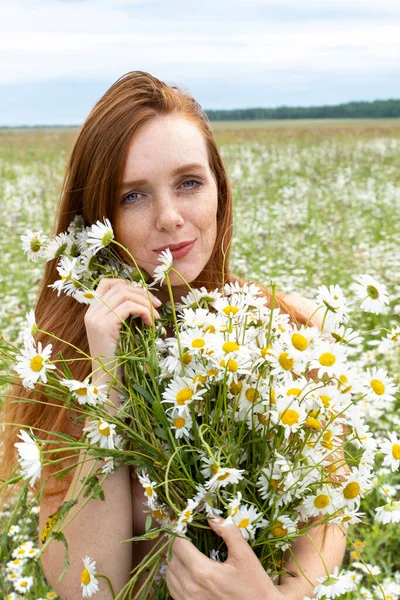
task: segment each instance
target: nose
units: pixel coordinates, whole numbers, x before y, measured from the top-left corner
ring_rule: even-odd
[[[156,225],[157,229],[172,232],[178,227],[181,227],[184,223],[184,219],[181,212],[180,202],[178,198],[174,198],[171,194],[164,194],[156,205]]]

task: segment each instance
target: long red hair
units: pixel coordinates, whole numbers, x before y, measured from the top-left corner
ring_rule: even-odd
[[[229,259],[232,234],[232,195],[228,175],[214,139],[209,120],[198,102],[184,90],[174,85],[169,85],[143,71],[133,71],[124,75],[111,86],[93,108],[83,125],[70,155],[56,216],[53,235],[66,231],[74,215],[82,215],[87,226],[106,217],[113,223],[117,195],[120,187],[129,146],[137,131],[156,116],[178,114],[195,123],[203,133],[207,147],[209,163],[217,182],[218,190],[217,234],[213,252],[207,264],[192,285],[196,287],[205,286],[212,290],[224,283],[239,280],[229,271]],[[62,403],[52,398],[52,407],[47,401],[47,397],[37,391],[29,392],[17,380],[10,390],[3,407],[2,422],[9,425],[3,426],[2,457],[0,464],[0,479],[6,479],[17,464],[15,446],[20,426],[47,431],[73,432],[80,437],[80,428],[72,425],[69,412]],[[88,345],[84,322],[86,306],[64,294],[59,297],[48,286],[59,278],[55,259],[46,264],[35,309],[36,321],[40,329],[51,333],[88,353]],[[53,357],[61,353],[65,359],[78,358],[77,353],[67,344],[38,333],[35,340],[53,344]],[[73,376],[80,381],[90,374],[91,367],[90,361],[81,360],[70,363]],[[296,321],[304,323],[304,318],[278,298],[278,305]],[[58,490],[68,485],[66,479],[57,482]],[[23,401],[37,397],[40,403]],[[263,288],[266,296],[270,300],[268,289]]]

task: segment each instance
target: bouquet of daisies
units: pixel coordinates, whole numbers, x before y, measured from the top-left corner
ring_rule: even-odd
[[[4,350],[25,387],[58,396],[90,421],[79,442],[63,434],[43,443],[31,432],[21,431],[18,446],[22,476],[33,484],[45,464],[51,464],[54,445],[76,451],[84,446],[88,454],[102,459],[102,468],[87,478],[83,493],[88,497],[102,497],[101,485],[104,478],[121,464],[133,465],[143,487],[143,510],[148,514],[145,533],[138,539],[155,539],[153,549],[132,574],[132,579],[116,598],[128,597],[141,576],[141,586],[135,597],[145,599],[156,593],[159,598],[169,598],[165,581],[166,559],[173,536],[185,534],[203,553],[220,562],[226,558],[225,544],[211,530],[206,520],[218,514],[235,522],[272,578],[285,572],[285,561],[291,552],[291,542],[323,523],[345,526],[361,521],[360,501],[373,486],[375,456],[377,448],[356,406],[361,400],[394,401],[394,382],[382,369],[358,370],[349,363],[351,342],[361,337],[349,327],[349,306],[339,286],[320,287],[316,301],[323,318],[321,329],[310,324],[297,326],[275,304],[274,285],[270,306],[257,284],[226,284],[218,290],[194,289],[175,304],[169,279],[173,264],[171,253],[163,252],[150,287],[139,268],[124,263],[117,251],[111,224],[106,220],[87,229],[78,217],[66,232],[49,241],[40,233],[28,232],[23,241],[26,251],[34,260],[39,256],[57,260],[60,279],[51,287],[74,297],[79,302],[100,302],[95,290],[101,277],[120,277],[148,288],[165,280],[171,296],[154,328],[140,325],[133,318],[122,327],[118,357],[123,368],[121,407],[113,418],[106,410],[109,390],[86,381],[75,381],[64,361],[52,358],[51,344],[44,348],[34,343],[35,316],[30,312],[23,350],[2,341]],[[388,301],[385,289],[363,275],[355,285],[362,302],[376,312]],[[52,538],[66,542],[62,532],[67,513],[74,503],[73,499],[52,516],[41,534],[45,548]],[[82,574],[82,591],[90,596],[96,589],[95,557],[87,557]],[[328,593],[328,584],[322,584],[318,596]],[[174,334],[167,337],[168,325]]]

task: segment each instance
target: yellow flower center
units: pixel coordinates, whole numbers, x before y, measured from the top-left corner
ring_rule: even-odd
[[[87,388],[85,387],[81,387],[83,388],[79,388],[74,392],[78,395],[83,396],[87,394]]]
[[[145,491],[147,495],[147,496],[151,497],[153,494],[153,490],[151,486],[147,486],[146,488],[145,486]]]
[[[235,395],[236,394],[240,393],[240,392],[242,388],[242,382],[240,381],[236,382],[238,383],[232,382],[230,385],[230,392]]]
[[[239,308],[234,306],[228,305],[223,310],[224,314],[230,317],[234,315],[238,312],[239,312]]]
[[[329,367],[334,365],[336,361],[336,357],[331,353],[329,352],[325,352],[320,355],[319,360],[320,364],[323,366]]]
[[[345,487],[343,491],[344,498],[348,500],[350,500],[356,498],[359,494],[361,489],[359,484],[356,482],[349,482]]]
[[[297,333],[296,333],[291,336],[291,340],[293,345],[297,350],[302,351],[306,350],[307,346],[308,346],[308,342],[305,336],[301,334]]]
[[[193,392],[194,391],[189,388],[184,388],[178,392],[176,396],[176,403],[179,405],[183,405],[190,400],[193,396]]]
[[[236,506],[232,508],[230,513],[232,517],[233,516],[237,516],[235,515],[237,514],[239,510],[239,506]]]
[[[196,339],[192,340],[192,344],[191,344],[193,348],[200,348],[204,347],[205,343],[205,342],[203,339],[199,338],[194,338]]]
[[[270,344],[266,347],[261,348],[261,355],[264,359],[266,355],[272,356],[272,354],[273,353],[269,352],[272,348],[272,344],[271,346]]]
[[[31,359],[30,364],[31,369],[35,372],[39,372],[42,370],[44,361],[42,356],[38,355],[37,355]]]
[[[152,512],[153,516],[157,519],[162,520],[164,519],[166,515],[165,514],[162,510],[158,509],[153,509]]]
[[[182,417],[178,417],[174,419],[174,423],[175,427],[180,428],[184,427],[185,423],[185,419]]]
[[[325,494],[321,494],[317,496],[314,501],[314,506],[315,504],[316,508],[322,509],[328,506],[330,502],[329,496]]]
[[[286,393],[287,396],[300,396],[301,392],[301,389],[297,388],[290,388]]]
[[[235,352],[235,351],[239,350],[239,346],[236,342],[228,341],[223,344],[222,349],[225,353]]]
[[[193,382],[195,383],[200,382],[198,383],[204,384],[206,381],[206,376],[201,374],[196,374],[193,378]]]
[[[307,418],[306,422],[306,426],[316,430],[320,429],[322,426],[321,422],[317,419],[311,416]]]
[[[188,522],[191,517],[192,513],[192,511],[191,510],[187,510],[184,514],[184,515],[182,519],[183,522]]]
[[[110,434],[110,428],[109,426],[105,426],[105,428],[103,423],[99,422],[97,425],[98,432],[102,435],[105,436],[109,436]]]
[[[85,568],[81,573],[81,583],[85,585],[87,585],[90,583],[91,579],[91,577],[89,571]]]
[[[322,402],[324,407],[327,408],[329,407],[331,400],[331,398],[327,395],[320,395],[320,398]]]
[[[283,326],[279,324],[278,327],[278,328],[281,332],[285,332],[286,330]]]
[[[272,388],[271,387],[270,394],[270,403],[272,404],[276,404],[276,393],[274,389]]]
[[[236,372],[238,369],[238,363],[233,359],[229,359],[227,365],[224,359],[220,361],[220,366],[224,368],[227,367],[227,369],[231,372]]]
[[[89,292],[84,292],[83,295],[85,298],[90,299],[94,299],[95,297],[93,293]]]
[[[259,421],[260,424],[265,425],[266,425],[268,421],[266,416],[265,415],[261,413],[257,413],[257,417]]]
[[[210,369],[208,370],[207,371],[207,375],[210,377],[217,376],[218,372],[216,369]]]
[[[215,333],[216,330],[214,326],[210,324],[211,325],[206,326],[204,329],[205,332],[211,333]]]
[[[398,444],[394,444],[392,447],[392,455],[395,460],[400,460],[400,445]]]
[[[19,583],[20,587],[24,587],[23,588],[27,587],[27,582],[25,581],[23,581]]]
[[[225,472],[227,473],[224,473],[217,477],[217,479],[221,481],[227,479],[229,476],[229,472]]]
[[[238,525],[239,528],[244,528],[248,527],[249,523],[250,523],[250,519],[248,518],[243,518]]]
[[[219,468],[219,466],[214,464],[211,467],[211,471],[213,474],[214,475],[218,472]]]
[[[370,382],[370,385],[374,392],[379,396],[384,394],[385,388],[384,383],[383,385],[382,381],[376,379],[372,379]]]
[[[183,352],[182,355],[182,360],[184,364],[189,364],[191,361],[192,360],[192,356],[187,352]]]
[[[254,388],[250,388],[246,390],[245,395],[246,399],[251,403],[255,402],[260,396],[260,393]]]
[[[285,352],[281,353],[278,360],[281,367],[285,370],[290,370],[293,368],[294,364],[294,359],[289,357],[289,356],[288,352]]]
[[[275,537],[280,537],[285,536],[288,532],[286,528],[284,527],[282,522],[278,521],[277,521],[272,528],[272,535]]]
[[[292,409],[287,409],[282,413],[281,418],[282,423],[289,426],[293,425],[297,423],[299,419],[299,413],[296,411]]]

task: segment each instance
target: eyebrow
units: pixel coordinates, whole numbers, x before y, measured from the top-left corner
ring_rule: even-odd
[[[197,163],[188,163],[190,164],[183,165],[174,170],[172,173],[173,176],[178,175],[184,172],[191,170],[196,170],[200,169],[204,171],[205,169],[204,165]],[[139,185],[145,185],[149,183],[146,179],[142,179],[140,180],[136,180],[126,181],[122,183],[121,188],[122,190],[131,187]]]

